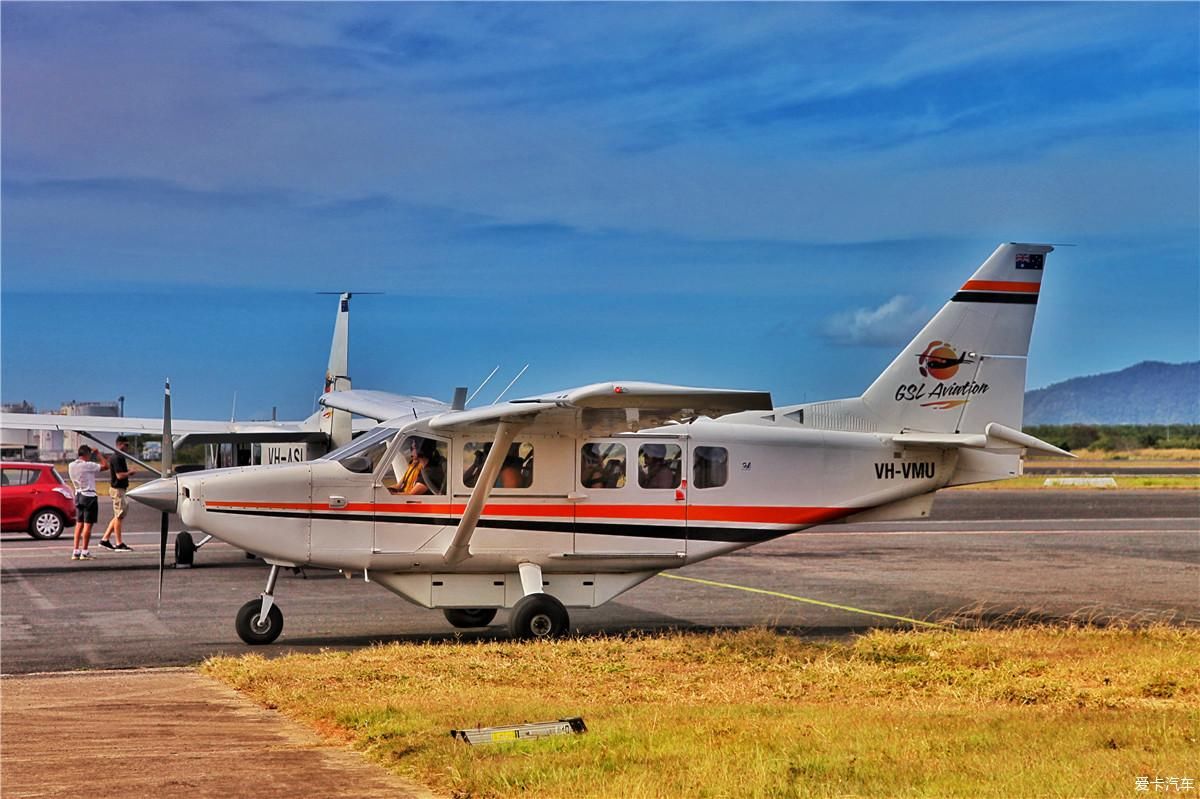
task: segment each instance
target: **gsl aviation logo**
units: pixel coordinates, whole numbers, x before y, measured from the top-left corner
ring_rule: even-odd
[[[947,410],[965,405],[969,397],[985,393],[989,385],[972,380],[956,383],[947,382],[957,374],[961,365],[975,363],[967,357],[973,353],[964,352],[960,355],[949,342],[936,340],[930,342],[918,356],[918,370],[922,377],[931,378],[936,381],[931,385],[925,382],[899,385],[895,394],[895,401],[900,402],[924,401],[919,403],[921,407],[937,410]]]
[[[940,341],[932,341],[918,357],[918,367],[921,375],[944,381],[954,377],[962,363],[973,363],[966,358],[966,354],[960,356],[949,343]]]

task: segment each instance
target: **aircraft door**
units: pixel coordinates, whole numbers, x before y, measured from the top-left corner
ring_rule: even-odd
[[[704,444],[689,440],[686,465],[688,518],[688,552],[690,556],[703,556],[715,546],[723,546],[722,541],[738,539],[736,530],[727,533],[723,530],[737,527],[736,513],[732,514],[740,503],[736,486],[730,483],[732,468],[730,449],[724,445]],[[739,467],[747,477],[753,464],[748,459]]]
[[[574,439],[518,433],[504,457],[471,543],[471,552],[478,554],[500,553],[507,555],[514,553],[532,558],[554,557],[572,553],[574,545],[572,495],[574,464]],[[455,511],[461,515],[475,489],[492,445],[490,441],[470,436],[455,440],[456,467],[452,482]]]
[[[420,549],[453,522],[448,489],[452,453],[449,441],[423,433],[402,433],[387,452],[376,470],[372,491],[375,520],[372,568],[411,566],[411,554]]]
[[[356,440],[339,453],[336,459],[315,461],[312,466],[311,499],[310,559],[313,564],[337,568],[365,569],[369,566],[374,544],[374,472],[398,432],[394,429],[379,428]]]
[[[683,477],[687,442],[684,437],[621,438],[590,438],[579,441],[576,451],[575,552],[580,555],[678,555],[686,550],[686,488]]]

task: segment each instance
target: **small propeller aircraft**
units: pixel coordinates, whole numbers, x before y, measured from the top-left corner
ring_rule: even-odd
[[[274,596],[280,567],[315,566],[355,573],[422,607],[440,608],[455,627],[487,626],[501,608],[511,609],[509,628],[516,638],[556,637],[569,629],[568,607],[594,608],[659,573],[828,522],[927,517],[936,490],[949,486],[1005,479],[1019,474],[1025,450],[1070,454],[1020,431],[1027,356],[1047,244],[1002,244],[860,397],[775,407],[768,392],[611,381],[467,410],[461,388],[452,407],[420,416],[405,398],[353,390],[326,394],[322,405],[378,420],[377,428],[315,461],[178,475],[139,487],[130,496],[231,544],[260,554],[271,565],[264,592],[237,611],[236,632],[249,644],[267,644],[279,637],[284,619]]]

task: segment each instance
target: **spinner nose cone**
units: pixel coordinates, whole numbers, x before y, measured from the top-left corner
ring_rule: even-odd
[[[172,513],[177,511],[178,485],[175,477],[157,479],[135,489],[128,491],[128,497],[160,511]]]

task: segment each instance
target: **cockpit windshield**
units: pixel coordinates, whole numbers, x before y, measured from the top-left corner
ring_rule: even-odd
[[[397,428],[377,428],[355,439],[342,447],[323,456],[320,460],[337,461],[350,471],[358,473],[372,473],[382,457],[389,444],[397,432]]]

